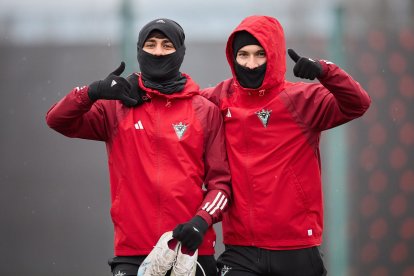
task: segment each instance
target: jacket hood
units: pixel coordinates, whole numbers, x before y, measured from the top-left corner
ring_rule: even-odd
[[[181,73],[187,80],[185,85],[182,91],[177,92],[170,94],[165,94],[158,91],[144,86],[141,74],[138,74],[138,81],[139,85],[142,89],[146,91],[147,94],[150,98],[155,97],[163,97],[168,99],[189,98],[200,94],[200,89],[198,84],[188,75],[184,73]]]
[[[253,35],[260,43],[266,52],[267,59],[266,72],[262,85],[256,89],[251,89],[245,88],[245,90],[265,90],[274,89],[281,91],[283,88],[285,80],[286,66],[286,50],[284,34],[282,26],[275,18],[267,16],[250,16],[244,19],[234,30],[228,39],[226,47],[226,56],[232,72],[233,78],[239,87],[240,85],[237,80],[234,67],[234,56],[232,47],[235,33],[241,31],[246,31]]]

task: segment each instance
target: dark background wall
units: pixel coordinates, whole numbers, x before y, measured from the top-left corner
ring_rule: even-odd
[[[351,275],[414,275],[414,28],[405,28],[391,32],[373,28],[364,35],[348,40],[348,54],[352,68],[352,74],[359,77],[362,84],[369,92],[372,99],[372,105],[366,114],[352,130],[350,135],[353,152],[349,174],[351,175],[350,190],[350,219],[348,223],[349,235],[351,243],[350,268]]]

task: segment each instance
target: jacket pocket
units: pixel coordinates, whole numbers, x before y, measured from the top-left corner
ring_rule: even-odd
[[[122,187],[123,185],[121,181],[117,186],[113,201],[112,202],[110,212],[112,220],[115,225],[118,220],[120,211],[121,203],[121,197]]]
[[[294,186],[294,190],[295,190],[297,196],[300,203],[304,208],[307,211],[309,211],[309,206],[310,208],[309,201],[309,200],[305,193],[301,183],[298,178],[294,171],[290,166],[288,169],[289,174],[289,178]]]

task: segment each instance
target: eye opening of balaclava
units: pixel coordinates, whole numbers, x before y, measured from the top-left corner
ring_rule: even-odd
[[[155,19],[144,26],[139,33],[137,45],[137,57],[142,76],[145,86],[147,86],[158,90],[164,93],[169,93],[181,91],[185,84],[185,79],[180,72],[180,68],[184,58],[186,48],[184,43],[185,35],[181,26],[173,20],[161,18],[163,19]],[[176,50],[175,52],[167,55],[160,56],[156,56],[146,52],[142,49],[145,42],[148,38],[153,37],[160,33],[169,39],[173,44]]]
[[[233,52],[234,66],[236,77],[241,86],[254,89],[259,88],[262,84],[265,76],[266,70],[266,63],[252,69],[246,67],[239,64],[236,59],[238,51],[242,48],[247,45],[257,45],[263,47],[259,42],[253,35],[246,31],[240,31],[235,33],[232,46],[233,48]]]
[[[144,41],[142,47],[143,47],[146,41],[152,38],[164,39],[168,39],[172,42],[162,31],[156,29],[154,30],[153,30],[149,33],[147,37]],[[174,44],[174,48],[176,47]]]

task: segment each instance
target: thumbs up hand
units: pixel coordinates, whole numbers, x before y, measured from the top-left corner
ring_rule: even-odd
[[[112,72],[103,80],[96,81],[90,84],[88,91],[89,98],[93,101],[100,99],[113,100],[120,100],[122,103],[131,105],[132,106],[137,104],[137,100],[130,97],[130,93],[131,87],[127,80],[120,76],[125,68],[125,64],[126,63],[122,62],[119,67]]]
[[[296,63],[293,69],[294,75],[297,77],[305,79],[313,80],[318,77],[322,74],[322,66],[319,61],[304,57],[299,56],[293,49],[288,49],[288,54],[292,60]]]

